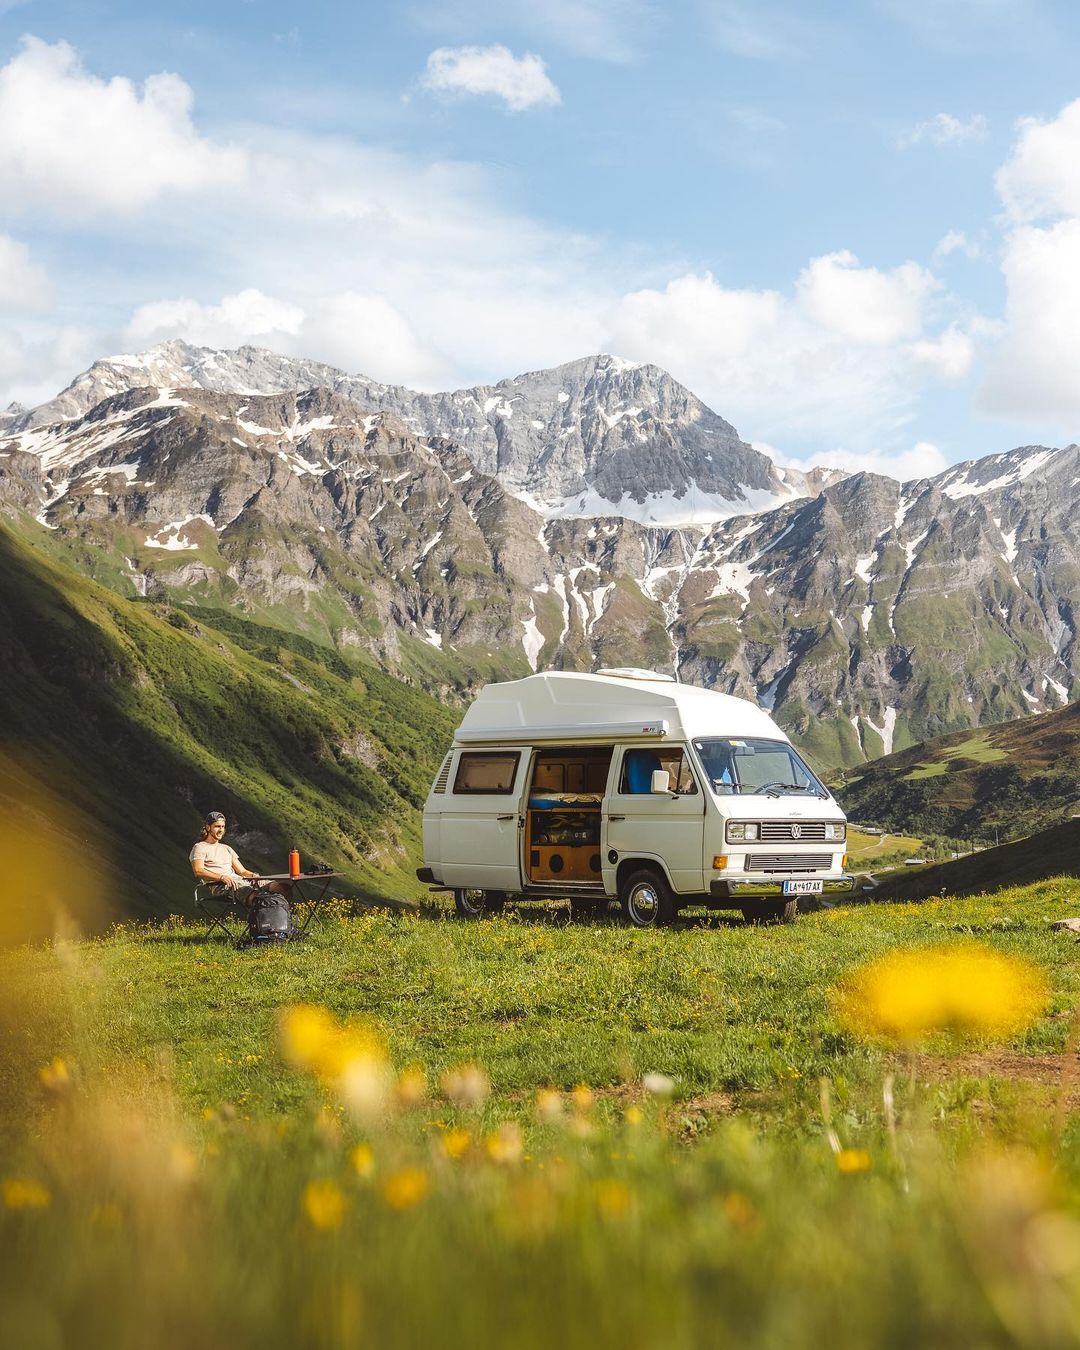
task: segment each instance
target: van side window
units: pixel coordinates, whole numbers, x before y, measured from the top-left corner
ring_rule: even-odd
[[[455,794],[508,794],[512,792],[520,755],[518,751],[502,752],[464,752],[460,755],[454,786]]]
[[[655,749],[631,749],[624,753],[620,780],[619,793],[626,795],[647,794],[651,792],[651,775],[654,770],[666,770],[670,776],[670,790],[683,795],[697,794],[697,786],[684,751],[679,747],[659,747]]]

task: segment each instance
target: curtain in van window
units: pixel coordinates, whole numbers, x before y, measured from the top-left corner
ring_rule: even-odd
[[[507,794],[512,793],[520,752],[463,752],[460,757],[454,787],[454,793]]]
[[[635,749],[627,751],[624,756],[620,787],[620,793],[631,795],[651,793],[651,775],[654,770],[665,770],[669,773],[671,790],[680,794],[692,795],[698,790],[683,749],[662,747],[658,749]]]

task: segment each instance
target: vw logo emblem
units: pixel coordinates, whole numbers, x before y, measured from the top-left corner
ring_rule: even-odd
[[[791,825],[791,837],[794,839],[800,839],[802,834],[802,826],[797,823]]]

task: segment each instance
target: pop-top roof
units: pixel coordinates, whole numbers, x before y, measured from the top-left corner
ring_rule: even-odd
[[[747,700],[694,686],[675,683],[660,675],[650,680],[648,672],[634,670],[633,674],[552,672],[485,686],[467,713],[455,736],[459,744],[651,738],[685,739],[706,736],[758,736],[788,740],[766,712]]]

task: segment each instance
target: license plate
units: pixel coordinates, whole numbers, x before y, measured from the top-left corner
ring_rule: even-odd
[[[813,880],[795,880],[789,879],[783,881],[782,892],[786,895],[816,895],[822,893],[822,883],[821,879]]]

